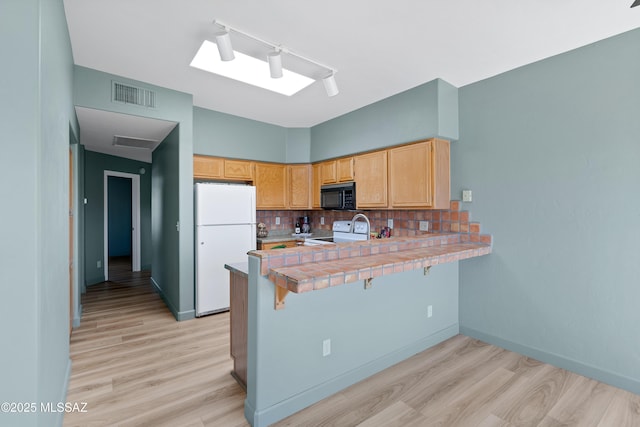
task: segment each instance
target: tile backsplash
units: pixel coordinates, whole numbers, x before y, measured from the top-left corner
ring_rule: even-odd
[[[324,210],[294,211],[257,211],[257,222],[266,224],[270,234],[283,234],[294,230],[296,219],[303,216],[309,216],[311,224],[311,230],[331,230],[332,222],[338,220],[349,220],[358,212],[364,213],[370,219],[372,231],[380,232],[383,227],[387,226],[388,219],[393,219],[393,225],[392,236],[413,236],[425,233],[419,229],[420,221],[429,221],[429,232],[457,232],[469,235],[469,241],[480,241],[480,223],[470,221],[470,211],[461,210],[461,201],[453,200],[450,204],[450,209],[446,210],[385,210],[363,211],[328,211]],[[324,225],[321,225],[321,218],[324,218]],[[275,223],[278,216],[280,223]]]

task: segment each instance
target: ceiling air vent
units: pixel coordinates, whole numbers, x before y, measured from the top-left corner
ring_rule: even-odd
[[[146,89],[119,83],[114,81],[112,85],[112,101],[137,105],[149,108],[156,108],[156,92]]]
[[[117,135],[113,137],[113,145],[117,147],[122,147],[142,149],[152,150],[156,148],[160,141],[154,140],[141,138],[122,136]]]

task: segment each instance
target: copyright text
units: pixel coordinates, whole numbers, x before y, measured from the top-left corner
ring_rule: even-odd
[[[83,413],[88,412],[86,402],[42,402],[38,403],[34,402],[3,402],[0,406],[0,413],[64,413],[79,412]]]

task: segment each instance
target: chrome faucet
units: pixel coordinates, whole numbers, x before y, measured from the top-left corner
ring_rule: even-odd
[[[367,227],[367,240],[371,239],[370,238],[371,229],[370,222],[366,215],[362,214],[363,213],[358,213],[352,218],[351,222],[350,231],[348,232],[353,233],[354,231],[355,222],[358,218],[362,218],[366,221]]]

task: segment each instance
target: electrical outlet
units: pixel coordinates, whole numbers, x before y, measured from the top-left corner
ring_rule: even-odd
[[[323,357],[329,356],[331,353],[331,340],[329,339],[325,339],[323,342]]]
[[[325,224],[325,220],[324,217],[321,217],[320,220],[320,224],[323,225]]]
[[[275,219],[275,223],[276,225],[280,225],[280,217],[276,216]]]
[[[419,224],[419,230],[422,231],[428,231],[429,229],[429,222],[427,221],[420,221]]]
[[[98,260],[97,263],[97,267],[98,269],[101,268],[101,260]]]
[[[394,228],[393,223],[393,219],[389,218],[387,221],[387,226],[391,229],[393,229]]]
[[[462,196],[463,202],[472,202],[472,191],[470,190],[463,190],[462,192]]]
[[[432,317],[433,313],[432,305],[429,305],[427,308],[427,317],[430,318]]]

